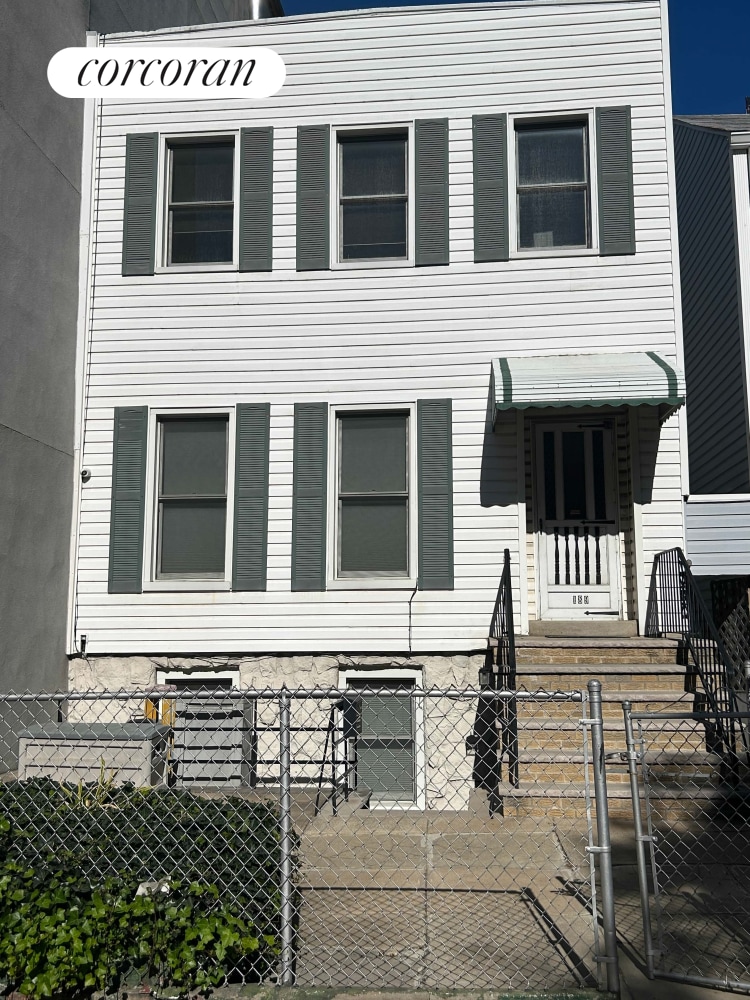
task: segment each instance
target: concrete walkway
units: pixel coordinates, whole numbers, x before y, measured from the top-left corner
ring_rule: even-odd
[[[420,990],[460,989],[551,989],[595,984],[592,921],[581,899],[588,896],[588,867],[582,830],[547,818],[490,820],[467,814],[359,811],[344,818],[322,817],[302,833],[300,856],[301,901],[296,979],[300,986],[367,987]],[[584,864],[571,863],[571,853]]]

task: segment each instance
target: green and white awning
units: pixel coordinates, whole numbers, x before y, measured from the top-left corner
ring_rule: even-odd
[[[654,352],[625,353],[572,354],[497,358],[492,361],[492,396],[494,403],[493,424],[499,410],[551,407],[586,407],[658,405],[663,420],[685,402],[685,375]]]

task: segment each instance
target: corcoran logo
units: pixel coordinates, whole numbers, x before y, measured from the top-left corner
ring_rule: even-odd
[[[285,80],[286,69],[281,55],[267,47],[200,48],[124,46],[120,48],[67,48],[56,53],[49,63],[47,74],[51,87],[62,96],[72,98],[108,98],[117,100],[232,99],[260,99],[272,96],[280,90]]]

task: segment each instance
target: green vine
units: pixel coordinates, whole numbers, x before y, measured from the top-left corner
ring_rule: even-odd
[[[0,787],[0,978],[34,1000],[54,996],[66,1000],[99,991],[122,989],[135,981],[180,992],[207,991],[238,972],[246,979],[260,979],[274,968],[278,957],[279,891],[278,815],[269,805],[236,799],[208,800],[179,789],[163,792],[110,786],[107,781],[76,788],[41,779]]]

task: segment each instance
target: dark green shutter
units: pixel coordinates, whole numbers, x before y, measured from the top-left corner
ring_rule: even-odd
[[[158,133],[142,134],[127,134],[126,139],[126,149],[122,275],[154,275],[157,185]]]
[[[442,265],[449,263],[449,166],[448,120],[444,119],[416,120],[415,127],[415,262],[417,266]]]
[[[142,585],[148,409],[144,406],[115,408],[110,533],[108,592],[113,593],[141,593]]]
[[[599,246],[601,255],[635,254],[635,235],[631,119],[630,106],[608,108],[597,108],[596,116],[599,228]]]
[[[418,584],[419,590],[452,590],[454,585],[453,514],[452,437],[452,404],[450,399],[419,400],[417,404],[418,506],[418,545],[419,563]]]
[[[254,404],[238,404],[236,409],[233,558],[232,589],[236,591],[264,591],[266,587],[268,516],[269,458],[270,405],[266,403]]]
[[[297,131],[296,257],[297,271],[329,269],[330,265],[330,127],[326,125],[300,126]]]
[[[240,168],[239,260],[239,270],[246,272],[267,272],[272,270],[273,177],[273,130],[270,126],[241,129]]]
[[[328,406],[324,403],[295,404],[294,413],[292,543],[292,591],[324,591],[326,587],[327,458],[328,450]]]
[[[509,259],[508,184],[507,168],[508,164],[507,114],[475,115],[472,120],[473,144],[474,257],[475,262],[505,261]]]

